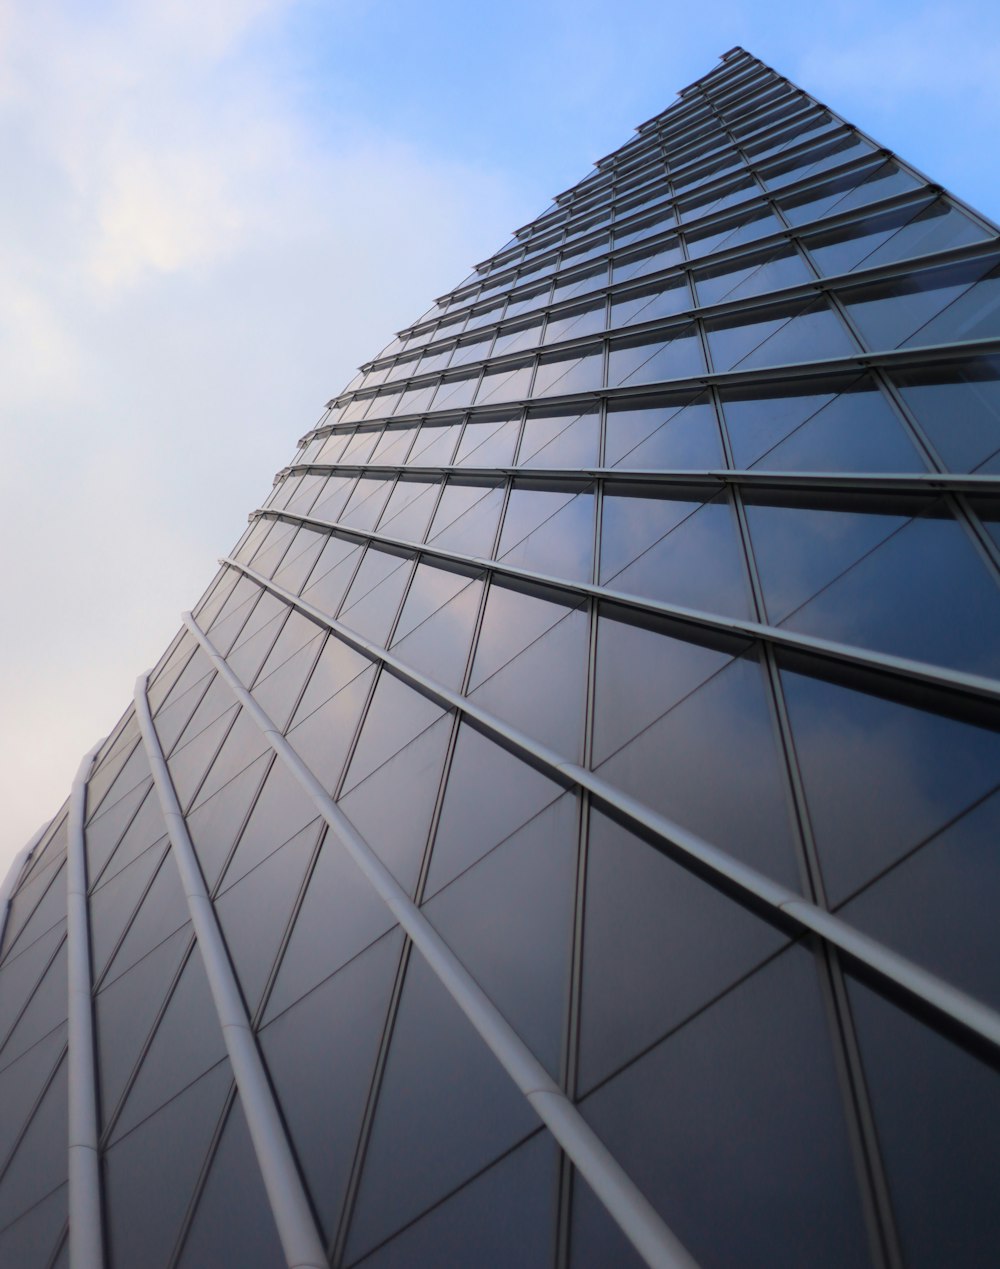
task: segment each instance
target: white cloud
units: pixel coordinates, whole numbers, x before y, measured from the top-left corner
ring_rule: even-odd
[[[414,317],[533,210],[489,167],[442,161],[384,136],[367,135],[350,120],[328,120],[323,144],[278,71],[285,62],[260,50],[280,34],[284,3],[145,4],[138,0],[91,13],[67,3],[0,9],[0,153],[9,191],[0,210],[0,424],[2,435],[0,564],[5,581],[5,621],[0,631],[0,781],[3,785],[0,867],[65,797],[80,754],[121,715],[138,671],[153,663],[240,530],[326,399],[400,326]]]

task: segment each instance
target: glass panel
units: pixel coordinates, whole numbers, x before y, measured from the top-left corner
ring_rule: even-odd
[[[339,692],[322,705],[306,714],[304,700],[294,725],[287,733],[288,740],[297,753],[327,790],[332,792],[336,787],[367,698],[376,667],[369,663],[367,669],[353,679]]]
[[[68,1186],[63,1185],[32,1208],[0,1234],[0,1262],[22,1269],[49,1269],[58,1240],[62,1237],[68,1214]],[[62,1265],[62,1257],[55,1264]]]
[[[597,768],[601,775],[668,818],[796,889],[800,887],[783,761],[774,730],[766,681],[761,666],[749,655],[738,657],[679,702]],[[719,771],[726,771],[726,780],[719,780]],[[669,752],[669,764],[662,759]]]
[[[90,934],[92,970],[95,981],[99,978],[109,957],[122,935],[165,852],[165,843],[148,849],[93,893],[90,900],[89,930]]]
[[[694,399],[668,400],[658,403],[635,406],[610,404],[607,412],[605,466],[638,469],[682,470],[691,469],[708,469],[724,466],[714,407],[706,394]]]
[[[597,390],[603,385],[603,350],[599,348],[578,350],[559,358],[542,359],[538,365],[532,390],[532,397],[569,394]]]
[[[1000,626],[1000,587],[963,528],[948,517],[945,507],[932,506],[894,532],[893,516],[850,515],[847,511],[802,514],[803,539],[824,529],[810,526],[809,516],[823,517],[838,548],[846,553],[847,542],[857,548],[856,536],[880,520],[876,542],[856,564],[853,557],[835,560],[836,573],[822,580],[825,588],[781,620],[791,629],[918,660],[989,675],[1000,673],[1000,649],[991,633]],[[785,514],[784,531],[796,534],[800,520]],[[836,528],[842,520],[849,524],[845,535]]]
[[[237,1264],[243,1269],[263,1269],[280,1264],[284,1258],[267,1195],[264,1188],[240,1099],[238,1094],[233,1103],[208,1173],[178,1265],[191,1269],[211,1265]]]
[[[413,565],[412,557],[404,555],[398,550],[381,549],[372,544],[365,555],[338,616],[339,620],[362,636],[380,646],[384,645],[399,608]]]
[[[187,1209],[192,1197],[231,1084],[228,1062],[219,1065],[105,1153],[104,1161],[105,1200],[107,1205],[108,1245],[112,1269],[132,1269],[139,1265],[153,1269],[164,1269],[169,1263]]]
[[[585,702],[589,621],[584,607],[572,608],[515,591],[494,582],[488,596],[468,693],[476,703],[569,758],[578,757],[581,744]]]
[[[747,321],[744,317],[708,325],[708,337],[714,368],[718,371],[812,361],[853,355],[857,350],[854,342],[835,313],[826,307],[825,301],[816,301],[793,311]]]
[[[789,496],[783,505],[777,502],[781,494],[747,491],[747,516],[760,578],[771,623],[777,624],[903,526],[920,504],[911,500],[861,500],[832,496]]]
[[[319,839],[322,823],[317,819],[280,848],[271,852],[264,861],[215,900],[216,911],[251,1018],[255,1014],[293,907]]]
[[[67,1071],[65,1059],[54,1074],[29,1125],[4,1173],[0,1197],[0,1227],[7,1225],[28,1210],[67,1179],[66,1141],[68,1129],[67,1088]]]
[[[303,598],[322,612],[331,615],[337,612],[357,567],[363,544],[347,539],[331,535],[311,575],[310,580],[303,593]]]
[[[611,329],[634,324],[649,322],[670,317],[687,310],[692,306],[691,292],[685,279],[681,278],[638,290],[629,290],[626,294],[616,290],[612,297]]]
[[[842,226],[814,239],[806,239],[806,245],[824,274],[847,272],[859,268],[870,268],[936,251],[951,249],[985,238],[985,233],[966,216],[941,198],[932,203],[924,201]]]
[[[843,292],[843,300],[871,349],[892,348],[911,343],[927,344],[956,342],[996,334],[996,309],[1000,293],[995,278],[974,285],[989,272],[993,260],[983,258],[941,268],[922,270],[902,277]],[[954,303],[963,296],[962,305]]]
[[[417,1265],[474,1266],[478,1269],[547,1269],[551,1263],[556,1209],[558,1150],[548,1134],[540,1132],[361,1262],[362,1269],[411,1269]]]
[[[440,718],[444,712],[441,707],[388,672],[382,671],[362,727],[344,784],[344,792],[349,790]]]
[[[495,419],[470,418],[462,438],[455,461],[458,465],[474,467],[504,467],[512,464],[520,429],[520,414],[511,417],[507,416]]]
[[[566,1015],[579,825],[576,797],[567,793],[433,897],[424,907],[424,913],[554,1078],[558,1080]]]
[[[562,794],[562,788],[464,723],[460,726],[445,791],[442,809],[434,845],[426,892],[430,897]]]
[[[286,1124],[328,1240],[333,1238],[347,1182],[402,943],[398,932],[382,939],[260,1032],[260,1041]],[[331,1069],[337,1072],[336,1080],[330,1080]]]
[[[247,813],[271,761],[271,756],[269,752],[260,757],[187,816],[187,827],[207,885],[210,890],[214,887],[242,826]]]
[[[291,934],[265,1013],[266,1023],[337,971],[394,926],[392,914],[336,838],[329,832],[324,840]]]
[[[996,1072],[855,981],[848,978],[851,1005],[904,1256],[909,1264],[926,1269],[946,1263],[987,1267],[996,1256],[997,1214],[993,1181],[1000,1163],[1000,1102]]]
[[[926,469],[887,401],[870,379],[861,378],[846,382],[842,380],[726,390],[721,396],[736,467],[741,468],[759,467],[777,471],[917,471]]]
[[[180,881],[177,866],[169,851],[161,854],[162,860],[153,880],[107,971],[106,981],[111,981],[134,964],[148,952],[189,920],[189,910]]]
[[[459,689],[463,681],[473,633],[480,606],[483,583],[481,579],[470,579],[467,575],[422,563],[418,566],[394,635],[392,651],[439,683]]]
[[[95,1025],[102,1129],[110,1123],[129,1078],[183,960],[192,936],[189,923],[151,951],[132,968],[101,990],[95,998]]]
[[[476,398],[476,405],[515,401],[527,396],[532,376],[533,363],[528,362],[515,366],[504,366],[491,371],[488,367],[484,374]]]
[[[347,1244],[346,1259],[352,1261],[485,1167],[538,1125],[533,1111],[416,951],[412,952],[389,1051]]]
[[[194,944],[132,1084],[113,1130],[111,1140],[116,1141],[226,1056],[225,1043],[198,947]]]
[[[605,305],[603,301],[599,303],[550,315],[546,325],[544,342],[549,345],[565,339],[579,338],[602,331],[605,326]]]
[[[47,1087],[57,1062],[61,1061],[66,1042],[67,1026],[60,1026],[0,1072],[0,1160],[6,1161],[19,1135],[34,1111],[37,1102]]]
[[[581,413],[572,408],[551,413],[528,413],[518,456],[518,465],[531,468],[591,468],[599,463],[599,417],[597,413]]]
[[[424,854],[432,816],[435,808],[452,722],[449,716],[439,720],[355,787],[338,804],[404,889],[410,893],[414,891]]]
[[[1000,1003],[1000,946],[993,933],[1000,899],[1000,861],[992,845],[1000,834],[1000,795],[995,793],[887,871],[842,910],[847,921],[996,1008]]]
[[[899,370],[891,376],[906,403],[950,470],[963,472],[979,470],[1000,451],[1000,359],[984,358],[977,360],[922,370]]]
[[[704,306],[780,290],[813,280],[813,275],[799,254],[785,247],[763,256],[745,257],[697,274],[695,278],[699,302]]]
[[[535,572],[590,582],[593,570],[594,501],[592,489],[579,490],[564,484],[552,487],[517,482],[511,490],[496,558],[513,566]]]
[[[430,517],[435,508],[440,487],[438,482],[416,481],[401,479],[397,484],[378,524],[378,534],[418,542],[422,540]]]
[[[810,953],[793,947],[712,1005],[581,1103],[585,1116],[699,1263],[708,1265],[827,1266],[831,1269],[868,1263],[867,1241],[825,1011]],[[611,1248],[591,1205],[584,1204],[572,1230],[575,1266],[606,1266]]]
[[[340,517],[340,523],[364,530],[373,529],[393,489],[394,479],[391,475],[378,478],[371,476],[362,476],[358,481],[349,501]]]
[[[811,820],[830,901],[837,904],[954,819],[994,787],[1000,762],[1000,737],[992,731],[783,670],[784,691]]]
[[[785,937],[646,843],[597,813],[592,814],[588,854],[579,1086],[583,1093],[696,1013],[783,945]]]
[[[448,421],[441,423],[425,422],[415,440],[407,461],[410,466],[440,466],[450,464],[462,427],[461,421]],[[470,396],[478,379],[470,380]]]
[[[257,726],[242,710],[238,715],[192,805],[199,806],[270,748]]]
[[[805,191],[779,200],[784,215],[789,223],[797,226],[829,215],[838,214],[918,188],[918,183],[890,161],[873,167],[869,165],[811,187]]]
[[[609,361],[608,387],[630,386],[692,376],[705,372],[705,365],[700,342],[693,327],[687,326],[673,329],[654,338],[642,342],[620,343],[612,345]]]
[[[503,489],[494,485],[448,480],[426,540],[441,549],[488,559],[492,554],[504,495]]]
[[[609,485],[605,494],[603,511],[600,580],[611,589],[686,607],[742,616],[750,614],[750,593],[735,515],[724,493],[703,503],[704,492],[676,487],[669,490],[625,486],[619,494]]]

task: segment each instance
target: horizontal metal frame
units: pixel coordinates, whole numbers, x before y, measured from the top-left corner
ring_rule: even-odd
[[[656,331],[679,330],[699,319],[712,322],[746,314],[749,319],[768,310],[887,281],[911,277],[921,270],[956,264],[994,254],[999,247],[996,238],[844,273],[813,278],[770,292],[734,300],[722,300],[710,305],[690,305],[665,318],[622,326],[608,325],[591,333],[494,356],[488,353],[468,362],[380,382],[369,387],[345,390],[330,401],[345,404],[371,392],[373,398],[389,386],[402,391],[433,385],[451,371],[466,373],[482,367],[503,370],[537,356],[568,352],[607,340],[626,339]],[[731,257],[724,254],[669,267],[666,271],[611,286],[540,309],[536,318],[560,318],[588,305],[595,308],[611,299],[612,304],[626,302],[675,279],[678,286],[695,281],[687,275],[697,273],[706,264],[732,264],[737,270],[742,262],[803,237],[799,230],[789,228],[735,249]],[[433,341],[421,348],[421,356],[446,351],[456,337],[448,334],[439,350]],[[479,328],[474,332],[493,338],[503,331],[503,325]],[[899,198],[913,199],[912,190]],[[530,324],[532,314],[525,314],[525,321]],[[917,202],[924,196],[917,192]]]
[[[659,1269],[697,1269],[694,1260],[550,1075],[344,814],[230,668],[189,613],[182,619],[241,705],[327,823],[332,834],[379,895],[473,1027],[509,1075],[646,1263]]]
[[[283,521],[380,545],[413,556],[426,556],[470,569],[535,584],[568,596],[575,600],[594,599],[630,610],[670,618],[705,629],[762,641],[772,646],[808,653],[837,663],[856,666],[911,683],[929,685],[979,701],[1000,704],[1000,680],[946,668],[794,632],[751,620],[724,616],[635,595],[584,582],[575,582],[504,563],[356,528],[343,526],[278,509],[258,508],[252,515],[256,517]],[[218,562],[244,569],[244,565],[227,556]]]
[[[166,764],[152,718],[147,695],[148,671],[137,678],[134,695],[136,716],[182,886],[252,1142],[288,1269],[329,1269],[325,1249],[292,1154],[220,928]]]
[[[291,464],[276,473],[275,480],[302,474],[338,474],[397,475],[424,478],[432,477],[505,478],[559,482],[598,480],[669,487],[724,484],[752,487],[788,489],[845,490],[876,493],[889,492],[925,493],[956,492],[979,494],[1000,493],[1000,474],[920,472],[880,473],[842,472],[780,471],[717,468],[705,469],[649,469],[596,467],[575,469],[508,466],[487,467],[447,464],[426,466],[401,464],[305,462]]]
[[[68,1019],[67,1023],[69,1259],[73,1269],[104,1269],[105,1261],[102,1215],[102,1177],[99,1149],[98,1086],[94,1033],[85,830],[87,786],[95,761],[105,742],[104,736],[82,759],[72,785],[67,822],[67,923],[66,930],[68,998]]]
[[[734,891],[749,906],[763,907],[777,923],[790,924],[797,932],[817,935],[878,979],[977,1041],[1000,1053],[1000,1013],[929,972],[811,902],[639,802],[599,776],[522,733],[461,694],[441,684],[291,592],[234,560],[225,562],[319,626],[333,632],[337,638],[447,710],[455,710],[474,727],[563,786],[583,789],[623,825],[661,844],[674,859],[711,880],[717,887]],[[204,638],[189,614],[183,618],[195,637]]]
[[[706,387],[759,386],[875,368],[892,369],[914,365],[921,368],[1000,353],[1000,336],[975,340],[868,352],[859,350],[846,356],[723,371],[701,371],[695,374],[648,384],[596,388],[581,392],[519,399],[512,402],[491,402],[437,411],[433,409],[395,415],[322,423],[300,437],[297,444],[300,448],[313,440],[337,431],[395,423],[411,422],[469,415],[493,415],[508,410],[527,408],[553,408],[576,405],[583,411],[599,400],[641,399],[689,390],[693,392]],[[640,336],[656,328],[638,326],[632,329]],[[590,337],[589,344],[608,338],[607,332]],[[335,399],[328,403],[329,409],[335,405]]]
[[[621,252],[640,252],[667,244],[673,239],[695,235],[718,226],[725,228],[731,223],[738,227],[739,212],[746,210],[765,210],[770,206],[759,187],[756,193],[735,208],[730,207],[690,220],[677,220],[664,226],[658,233],[622,247],[615,245],[609,240],[606,251],[581,264],[581,277],[593,265],[604,261],[614,264],[614,257]],[[876,212],[885,211],[930,197],[937,197],[952,201],[951,197],[941,186],[928,183],[861,206],[783,229],[778,229],[756,241],[768,246],[806,234],[819,233],[865,219]],[[770,193],[770,197],[781,199],[805,192],[831,178],[872,163],[872,154],[853,158],[842,165]],[[688,272],[751,250],[745,243],[705,257],[690,258],[669,267],[672,272]],[[730,186],[737,186],[748,178],[753,179],[754,169],[749,166],[727,174],[717,190],[709,185],[703,191],[709,199],[714,192],[722,197]],[[449,302],[441,314],[428,321],[436,322],[475,307],[481,300],[478,292],[453,310],[450,305],[454,296],[442,296],[442,302]],[[688,194],[664,201],[656,207],[641,207],[636,211],[635,226],[656,210],[675,210]],[[527,279],[516,287],[512,285],[508,291],[499,290],[488,298],[494,299],[528,293],[543,280],[543,275],[534,280]],[[631,218],[610,223],[595,234],[595,241],[621,228],[633,229]],[[572,269],[578,267],[569,261],[566,277],[558,267],[548,275],[550,279],[573,282]],[[556,261],[567,244],[562,242],[553,245],[552,256]],[[513,268],[510,279],[512,284],[516,281],[517,268]],[[573,243],[573,247],[586,249],[586,242]],[[424,322],[418,322],[410,334],[416,333]],[[888,151],[881,159],[890,162]],[[364,365],[378,364],[378,358]],[[459,334],[443,338],[457,338]],[[491,275],[491,292],[494,280]],[[899,162],[893,155],[891,161]],[[661,275],[649,274],[655,278]]]
[[[605,232],[612,232],[629,227],[656,211],[672,211],[695,194],[724,193],[731,186],[766,171],[779,156],[771,156],[759,162],[741,154],[735,142],[727,140],[726,146],[738,160],[712,179],[676,187],[671,175],[664,175],[663,182],[671,192],[657,203],[643,203],[633,207],[618,207],[618,202],[633,198],[633,192],[625,191],[607,202],[608,218],[594,232],[595,239]],[[438,320],[455,300],[461,301],[455,311],[480,302],[482,283],[488,279],[492,290],[496,277],[510,269],[512,278],[534,253],[524,251],[526,243],[521,243],[519,255],[502,261],[494,271],[492,259],[476,266],[476,270],[487,269],[476,281],[475,289],[467,282],[438,297],[435,302],[443,311],[431,318],[421,318],[403,330],[411,334],[427,322]],[[865,137],[865,142],[874,146],[873,153],[850,158],[819,173],[810,173],[775,192],[781,197],[798,193],[826,179],[842,174],[857,166],[875,161],[893,160],[907,171],[916,171],[890,151]],[[546,250],[556,257],[572,239],[572,225],[577,217],[583,219],[601,210],[596,205],[582,210],[559,227],[559,235]],[[726,208],[672,228],[702,225],[714,219],[723,222],[734,210]],[[817,144],[817,139],[810,138],[780,154],[780,160],[794,159],[799,152],[807,155],[810,148]],[[851,125],[844,123],[844,140],[859,133]],[[927,188],[935,192],[944,192],[941,186],[920,177]],[[467,285],[471,288],[467,298],[461,294]],[[584,245],[586,238],[582,238],[573,247]],[[690,169],[682,169],[681,174],[686,175]],[[710,162],[718,162],[714,154]],[[637,185],[635,193],[644,188]]]

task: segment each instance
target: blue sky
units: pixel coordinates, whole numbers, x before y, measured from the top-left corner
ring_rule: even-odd
[[[0,215],[0,405],[5,621],[0,628],[0,864],[60,805],[82,752],[117,721],[137,675],[157,657],[295,444],[359,364],[569,185],[734,44],[742,44],[986,213],[1000,219],[1000,179],[994,159],[1000,88],[1000,9],[985,3],[926,4],[676,3],[510,0],[503,7],[450,0],[196,0],[38,0],[30,6],[0,0],[0,157],[6,180]]]

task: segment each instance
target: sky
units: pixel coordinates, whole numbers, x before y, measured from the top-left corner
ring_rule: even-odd
[[[1000,219],[1000,176],[995,157],[1000,84],[1000,6],[980,1],[839,3],[643,0],[509,0],[502,6],[444,0],[0,0],[0,566],[4,583],[0,629],[0,869],[65,800],[81,755],[112,728],[130,701],[136,676],[156,661],[270,487],[272,476],[355,369],[539,212],[734,45],[741,44],[993,219]]]

